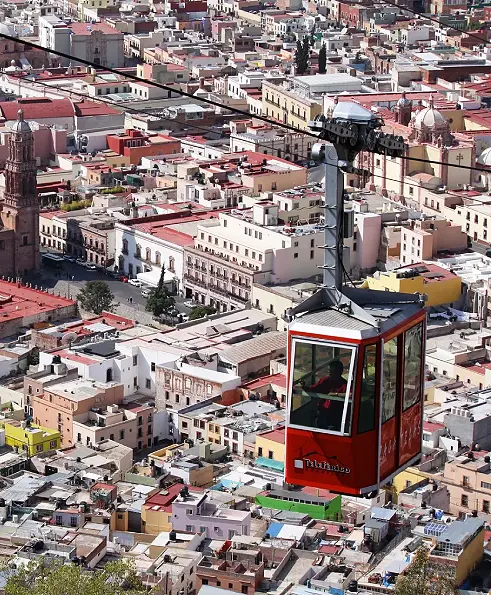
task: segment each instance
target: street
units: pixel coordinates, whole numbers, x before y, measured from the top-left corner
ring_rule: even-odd
[[[121,281],[96,270],[92,271],[78,264],[64,261],[62,270],[56,270],[43,266],[39,274],[28,281],[41,287],[53,289],[61,295],[74,299],[87,281],[96,280],[101,280],[106,282],[114,296],[114,312],[144,324],[160,325],[153,318],[152,314],[145,311],[146,299],[141,294],[142,288]],[[186,299],[175,296],[177,310],[187,314],[190,310],[182,304]]]

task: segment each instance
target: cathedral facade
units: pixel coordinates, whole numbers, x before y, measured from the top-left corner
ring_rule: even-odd
[[[4,172],[4,185],[0,203],[0,276],[24,277],[29,274],[38,270],[40,265],[39,236],[39,204],[37,193],[36,163],[34,157],[34,138],[30,126],[24,119],[22,110],[19,110],[17,119],[8,138],[8,155]]]

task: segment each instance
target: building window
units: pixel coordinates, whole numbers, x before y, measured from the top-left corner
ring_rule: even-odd
[[[482,511],[487,514],[488,513],[490,512],[490,501],[486,500],[483,500],[482,507]]]
[[[261,457],[263,456],[263,451],[262,447],[258,447],[258,456]]]
[[[463,507],[467,507],[468,505],[468,496],[466,495],[462,495],[461,498],[461,506]]]
[[[70,519],[70,526],[73,527],[77,527],[77,517],[73,517],[73,515]]]
[[[56,448],[57,444],[57,441],[55,440],[51,441],[50,442],[50,448],[52,449]]]
[[[202,585],[208,585],[209,582],[208,579],[201,579]]]
[[[241,590],[242,594],[243,594],[247,595],[248,593],[248,586],[246,585],[242,585]]]
[[[145,381],[145,388],[147,389],[151,389],[151,380],[147,378]]]
[[[124,439],[125,435],[125,434],[124,430],[120,430],[119,434],[120,440]]]
[[[470,480],[469,476],[463,476],[462,480],[463,486],[469,486],[470,482]]]
[[[137,366],[138,364],[138,357],[139,356],[135,355],[133,357],[133,366]]]
[[[297,259],[298,257],[298,253],[294,253],[293,257],[294,255],[294,259]]]

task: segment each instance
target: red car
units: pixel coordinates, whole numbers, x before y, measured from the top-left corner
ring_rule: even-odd
[[[128,277],[124,276],[120,276],[119,280],[122,282],[127,283],[128,283]]]

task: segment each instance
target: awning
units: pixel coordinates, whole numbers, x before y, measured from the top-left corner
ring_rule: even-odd
[[[258,457],[256,460],[256,465],[267,468],[277,471],[284,472],[284,462],[278,461],[264,457]]]

